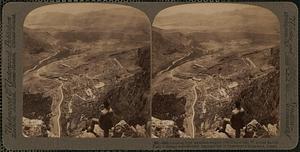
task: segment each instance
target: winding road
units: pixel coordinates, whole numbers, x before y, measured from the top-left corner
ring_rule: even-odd
[[[194,99],[192,105],[192,117],[190,121],[191,121],[192,129],[192,138],[196,137],[195,136],[195,129],[194,122],[195,112],[195,108],[194,108],[196,103],[198,99],[197,91],[196,90],[197,84],[194,80],[193,82],[194,84],[192,88],[194,93]]]
[[[33,71],[37,69],[42,63],[48,60],[58,54],[58,52],[55,52],[54,54],[47,57],[39,61],[38,64],[36,64],[33,68],[29,69],[28,70],[24,72],[24,75],[28,74],[28,73]]]
[[[61,95],[61,99],[57,107],[58,107],[58,112],[57,121],[58,133],[58,137],[61,137],[61,127],[60,123],[61,111],[61,105],[62,103],[64,98],[63,91],[62,86],[63,88],[63,83],[59,81],[61,84],[59,87]]]
[[[179,63],[180,63],[185,60],[189,57],[190,57],[193,52],[190,52],[186,54],[182,57],[172,62],[172,64],[166,68],[167,69],[162,70],[158,73],[157,74],[156,76],[159,76],[164,73],[174,68],[174,66],[175,66]]]

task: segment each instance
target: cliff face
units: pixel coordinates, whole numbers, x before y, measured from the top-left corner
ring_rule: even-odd
[[[48,96],[43,96],[43,94],[39,93],[36,94],[24,93],[23,98],[23,108],[23,115],[24,113],[23,122],[23,128],[25,131],[23,132],[25,136],[47,136],[46,128],[47,129],[51,128],[50,127],[51,109],[52,102],[52,98]]]
[[[183,97],[178,98],[175,94],[161,94],[157,93],[153,96],[152,101],[153,99],[152,106],[152,116],[163,120],[171,120],[175,122],[175,124],[173,124],[178,126],[180,130],[184,131],[183,123],[184,119],[185,109],[181,107],[185,107],[186,101],[187,100]]]
[[[144,124],[148,121],[150,112],[149,105],[150,105],[149,101],[150,77],[150,53],[149,48],[137,49],[138,57],[137,63],[141,68],[141,70],[132,76],[128,78],[121,81],[116,87],[109,91],[103,100],[106,100],[110,102],[113,109],[115,113],[115,121],[118,122],[121,120],[124,120],[130,124],[128,125]]]
[[[24,106],[23,113],[24,111],[24,116],[30,119],[36,118],[40,118],[41,119],[45,122],[48,123],[49,119],[49,115],[51,112],[51,110],[52,98],[48,96],[42,96],[44,95],[40,93],[32,94],[28,93],[24,93],[23,97],[23,101],[24,100],[29,102],[24,102]]]
[[[262,124],[269,124],[267,123],[275,124],[279,124],[279,71],[274,71],[257,78],[247,87],[238,95],[237,99],[243,102],[244,107],[247,112],[247,116],[246,121],[250,121],[253,119],[255,119]]]

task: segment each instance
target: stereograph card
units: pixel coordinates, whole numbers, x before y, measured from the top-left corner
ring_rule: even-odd
[[[183,2],[169,1],[147,2],[116,1],[70,2],[66,0],[58,2],[6,2],[2,8],[2,56],[1,60],[2,72],[2,140],[4,150],[52,150],[56,149],[99,150],[107,149],[124,150],[132,149],[145,150],[180,149],[202,150],[215,149],[294,149],[298,144],[298,8],[293,2],[246,2],[214,1],[189,1]]]

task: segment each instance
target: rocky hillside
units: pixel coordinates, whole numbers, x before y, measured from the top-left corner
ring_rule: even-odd
[[[24,106],[30,106],[35,105],[36,108],[27,108],[31,111],[25,111],[24,116],[36,119],[48,120],[46,123],[52,132],[56,133],[60,132],[61,136],[75,136],[82,131],[81,116],[99,118],[99,106],[105,101],[109,101],[114,111],[114,121],[116,125],[120,120],[124,120],[131,125],[145,125],[148,120],[149,112],[149,108],[148,96],[150,76],[149,47],[144,47],[125,51],[118,55],[114,52],[106,54],[109,57],[104,60],[93,60],[89,57],[85,56],[82,57],[74,55],[70,58],[56,61],[41,67],[27,74],[24,80]],[[39,106],[40,101],[47,102],[41,98],[49,99],[48,108],[44,102]],[[32,97],[36,94],[40,94],[37,99]],[[31,116],[30,113],[36,113],[35,115]],[[136,59],[133,63],[130,59]],[[49,118],[52,119],[47,123]],[[103,67],[110,67],[109,69]],[[95,71],[96,68],[100,70]],[[52,84],[52,86],[46,84]]]

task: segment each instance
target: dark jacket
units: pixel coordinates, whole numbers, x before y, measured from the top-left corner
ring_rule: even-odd
[[[113,126],[112,117],[113,119],[113,112],[111,108],[109,110],[105,109],[101,111],[99,119],[99,126],[102,128],[100,129],[106,130],[111,129]]]
[[[232,112],[232,116],[230,121],[231,123],[232,128],[236,129],[240,129],[244,127],[244,116],[245,112],[243,108],[237,109],[236,107]]]

